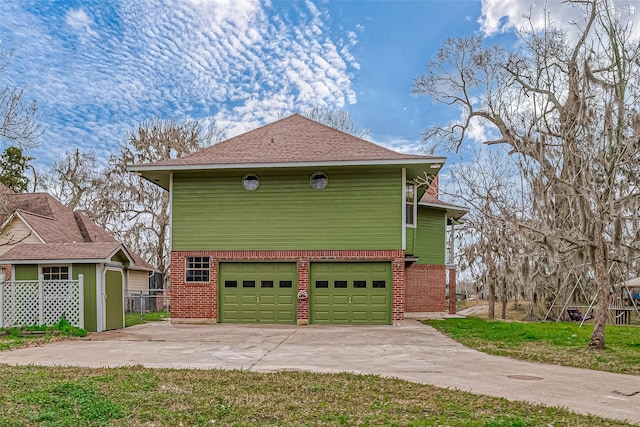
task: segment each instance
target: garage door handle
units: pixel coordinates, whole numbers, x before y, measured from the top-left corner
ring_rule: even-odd
[[[349,304],[351,304],[351,297],[349,297]]]
[[[255,302],[259,303],[259,296],[257,296],[257,301]]]

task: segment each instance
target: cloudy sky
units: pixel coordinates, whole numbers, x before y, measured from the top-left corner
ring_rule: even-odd
[[[1,83],[27,87],[28,98],[38,100],[46,129],[39,148],[30,153],[44,166],[76,148],[95,153],[98,158],[106,158],[136,123],[152,117],[167,118],[189,117],[213,121],[231,136],[269,122],[283,114],[317,106],[349,111],[360,128],[369,129],[369,140],[403,151],[418,152],[422,133],[432,122],[447,120],[452,112],[432,103],[428,98],[410,96],[412,81],[422,73],[445,37],[481,34],[498,39],[521,22],[523,14],[531,8],[534,14],[542,9],[531,1],[513,0],[334,1],[184,0],[52,1],[36,0],[0,0],[0,37],[3,49],[15,49],[14,60],[0,76]],[[559,0],[549,0],[561,20],[570,14]]]

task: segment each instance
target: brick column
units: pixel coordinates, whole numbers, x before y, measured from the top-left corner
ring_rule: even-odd
[[[449,314],[456,314],[456,269],[448,269],[449,277]]]
[[[309,322],[309,260],[306,258],[300,258],[297,262],[298,286],[298,293],[306,292],[307,298],[298,298],[297,303],[297,325],[307,325]]]
[[[404,320],[405,306],[405,275],[404,256],[401,258],[395,258],[393,261],[393,279],[392,319],[393,321],[400,320]]]

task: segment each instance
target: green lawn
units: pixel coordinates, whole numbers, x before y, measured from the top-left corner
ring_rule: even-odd
[[[533,323],[492,321],[472,317],[463,319],[428,320],[423,321],[468,347],[491,354],[506,356],[519,359],[635,375],[640,375],[640,326],[606,326],[606,349],[602,351],[588,350],[588,343],[593,327],[589,325],[580,325],[564,322],[551,322]]]
[[[159,312],[144,313],[142,319],[140,313],[125,313],[125,327],[128,327],[147,322],[152,321],[161,321],[169,317],[169,313],[166,311],[157,311]]]
[[[0,328],[0,351],[10,350],[31,345],[36,345],[58,339],[70,339],[73,337],[83,337],[87,335],[86,330],[73,326],[65,319],[61,319],[58,323],[49,326],[45,325],[36,325],[25,327]]]
[[[259,373],[244,371],[147,369],[134,367],[108,369],[23,367],[0,366],[0,426],[40,425],[45,426],[153,426],[340,426],[575,426],[621,426],[630,424],[571,413],[564,409],[545,407],[392,379],[352,374],[323,374],[300,372]]]

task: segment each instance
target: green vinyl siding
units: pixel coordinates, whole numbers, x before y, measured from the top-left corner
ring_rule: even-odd
[[[445,240],[446,236],[445,215],[445,210],[432,209],[427,207],[418,206],[418,218],[417,227],[415,230],[414,255],[418,257],[418,264],[431,264],[440,265],[445,263]]]
[[[172,199],[172,234],[173,250],[309,249],[401,249],[402,178],[400,168],[322,168],[328,177],[328,187],[323,190],[315,190],[310,186],[309,177],[316,169],[297,168],[293,169],[266,169],[180,173],[174,175]],[[255,191],[245,191],[242,186],[242,177],[251,171],[260,177],[260,187]]]
[[[414,247],[415,243],[415,231],[416,229],[412,227],[405,227],[406,233],[406,244],[405,253],[408,255],[413,255],[415,251]]]
[[[73,280],[78,280],[79,275],[83,273],[84,287],[84,329],[91,332],[97,331],[97,311],[96,288],[96,268],[95,264],[73,264],[72,269],[72,276]]]
[[[37,264],[30,264],[26,265],[15,265],[15,280],[38,280],[39,269]]]

